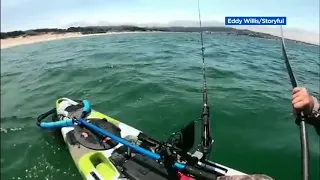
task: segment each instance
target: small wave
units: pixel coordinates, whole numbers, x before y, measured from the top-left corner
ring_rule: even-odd
[[[208,67],[206,70],[208,75],[206,75],[210,78],[237,78],[241,76],[235,71],[224,70],[213,67]]]
[[[12,116],[10,117],[1,117],[1,132],[4,133],[19,131],[21,131],[25,129],[29,124],[27,123],[32,123],[36,121],[36,117],[26,117]]]
[[[182,53],[177,51],[170,49],[172,50],[164,50],[160,52],[164,54],[175,55],[179,55]]]
[[[86,57],[89,59],[91,59],[97,61],[101,60],[109,62],[113,60],[120,60],[118,59],[127,60],[128,58],[140,56],[145,54],[145,53],[131,52],[130,55],[128,53],[122,52],[123,53],[115,52],[103,52],[99,53],[95,53]],[[133,54],[131,53],[134,53],[134,56],[130,56]]]
[[[72,62],[76,60],[76,58],[68,58],[64,59],[55,61],[49,61],[46,63],[47,65],[56,64],[65,63]]]
[[[11,77],[15,76],[20,75],[23,73],[21,72],[2,72],[1,74],[1,78],[7,77]]]
[[[219,51],[217,52],[205,53],[205,58],[225,58],[229,56],[231,54],[229,52],[225,51]]]
[[[11,116],[9,117],[1,117],[1,123],[11,122],[18,121],[22,121],[27,120],[31,118],[35,118],[31,116],[23,117],[15,116]]]
[[[50,67],[44,70],[46,71],[43,74],[43,75],[40,80],[44,81],[44,82],[48,81],[50,82],[51,80],[57,78],[55,77],[60,77],[66,73],[70,73],[70,69],[69,71],[68,68],[64,67],[65,68],[54,68],[54,69]]]

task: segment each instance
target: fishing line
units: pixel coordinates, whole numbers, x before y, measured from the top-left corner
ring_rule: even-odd
[[[205,47],[204,49],[202,26],[201,17],[200,4],[199,0],[198,1],[198,8],[199,20],[199,24],[201,43],[201,50],[202,60],[203,80],[203,105],[201,117],[202,119],[202,132],[201,141],[200,150],[203,154],[202,160],[206,159],[208,154],[210,153],[213,140],[212,142],[212,140],[210,130],[210,122],[209,117],[210,119],[209,107],[207,101],[207,96],[206,77],[206,71],[204,57],[204,53]]]

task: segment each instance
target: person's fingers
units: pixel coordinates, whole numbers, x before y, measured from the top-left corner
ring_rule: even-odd
[[[308,110],[308,108],[312,105],[310,105],[311,103],[310,98],[308,92],[306,88],[298,87],[297,87],[293,89],[292,94],[292,103],[294,112],[294,116],[296,116],[300,111],[304,111]]]
[[[296,94],[297,92],[301,91],[302,88],[301,87],[297,87],[293,89],[292,94]]]
[[[292,95],[292,99],[294,99],[302,95],[302,93],[303,92],[299,91],[297,92]]]
[[[307,89],[305,88],[301,88],[297,87],[299,88],[294,88],[294,91],[293,89],[292,95],[296,94],[309,95]]]
[[[292,96],[292,100],[299,98],[300,100],[300,98],[304,99],[308,99],[309,97],[309,95],[301,91],[297,93]]]
[[[304,88],[302,88],[302,89],[296,92],[292,95],[292,98],[293,100],[297,98],[302,98],[306,99],[309,98],[309,95],[306,89]]]
[[[301,102],[298,102],[294,104],[293,105],[295,109],[302,109],[303,105],[304,107],[303,101],[299,101]]]
[[[305,100],[305,97],[301,96],[299,96],[297,97],[292,100],[292,104],[295,104],[304,100]]]
[[[301,100],[303,101],[299,101],[293,104],[294,108],[297,109],[304,109],[308,103],[308,100]]]

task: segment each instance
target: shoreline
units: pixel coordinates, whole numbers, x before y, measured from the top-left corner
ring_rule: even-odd
[[[58,34],[50,33],[40,35],[21,37],[23,36],[13,38],[1,39],[1,50],[22,45],[32,44],[37,43],[43,42],[50,41],[65,39],[81,37],[93,36],[102,35],[122,34],[126,34],[143,33],[154,33],[157,31],[149,32],[145,32],[131,31],[133,32],[127,31],[129,32],[108,32],[104,33],[88,34],[82,34],[79,32],[75,32]]]
[[[50,41],[65,39],[81,37],[94,36],[103,35],[124,34],[146,33],[161,33],[161,31],[123,31],[121,32],[110,32],[102,33],[86,34],[82,34],[79,32],[70,32],[57,34],[53,33],[48,33],[39,35],[31,36],[27,36],[23,37],[23,36],[13,38],[1,39],[1,50],[9,48],[23,45],[32,44],[43,42]],[[306,44],[319,46],[319,44],[317,43],[299,40],[291,39],[289,36],[288,40],[301,42]],[[278,37],[280,37],[276,34],[272,34],[273,36]]]

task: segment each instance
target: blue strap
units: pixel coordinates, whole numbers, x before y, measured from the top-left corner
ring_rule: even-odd
[[[73,122],[73,120],[69,119],[65,120],[60,120],[53,122],[40,122],[38,125],[43,129],[53,129],[65,127],[69,127],[74,125]],[[91,111],[91,107],[89,101],[85,100],[82,101],[83,105],[83,111],[81,117],[82,118],[83,118],[88,115]]]
[[[73,120],[69,119],[65,120],[63,120],[52,122],[41,122],[39,126],[43,129],[54,129],[58,128],[67,127],[73,126]]]

